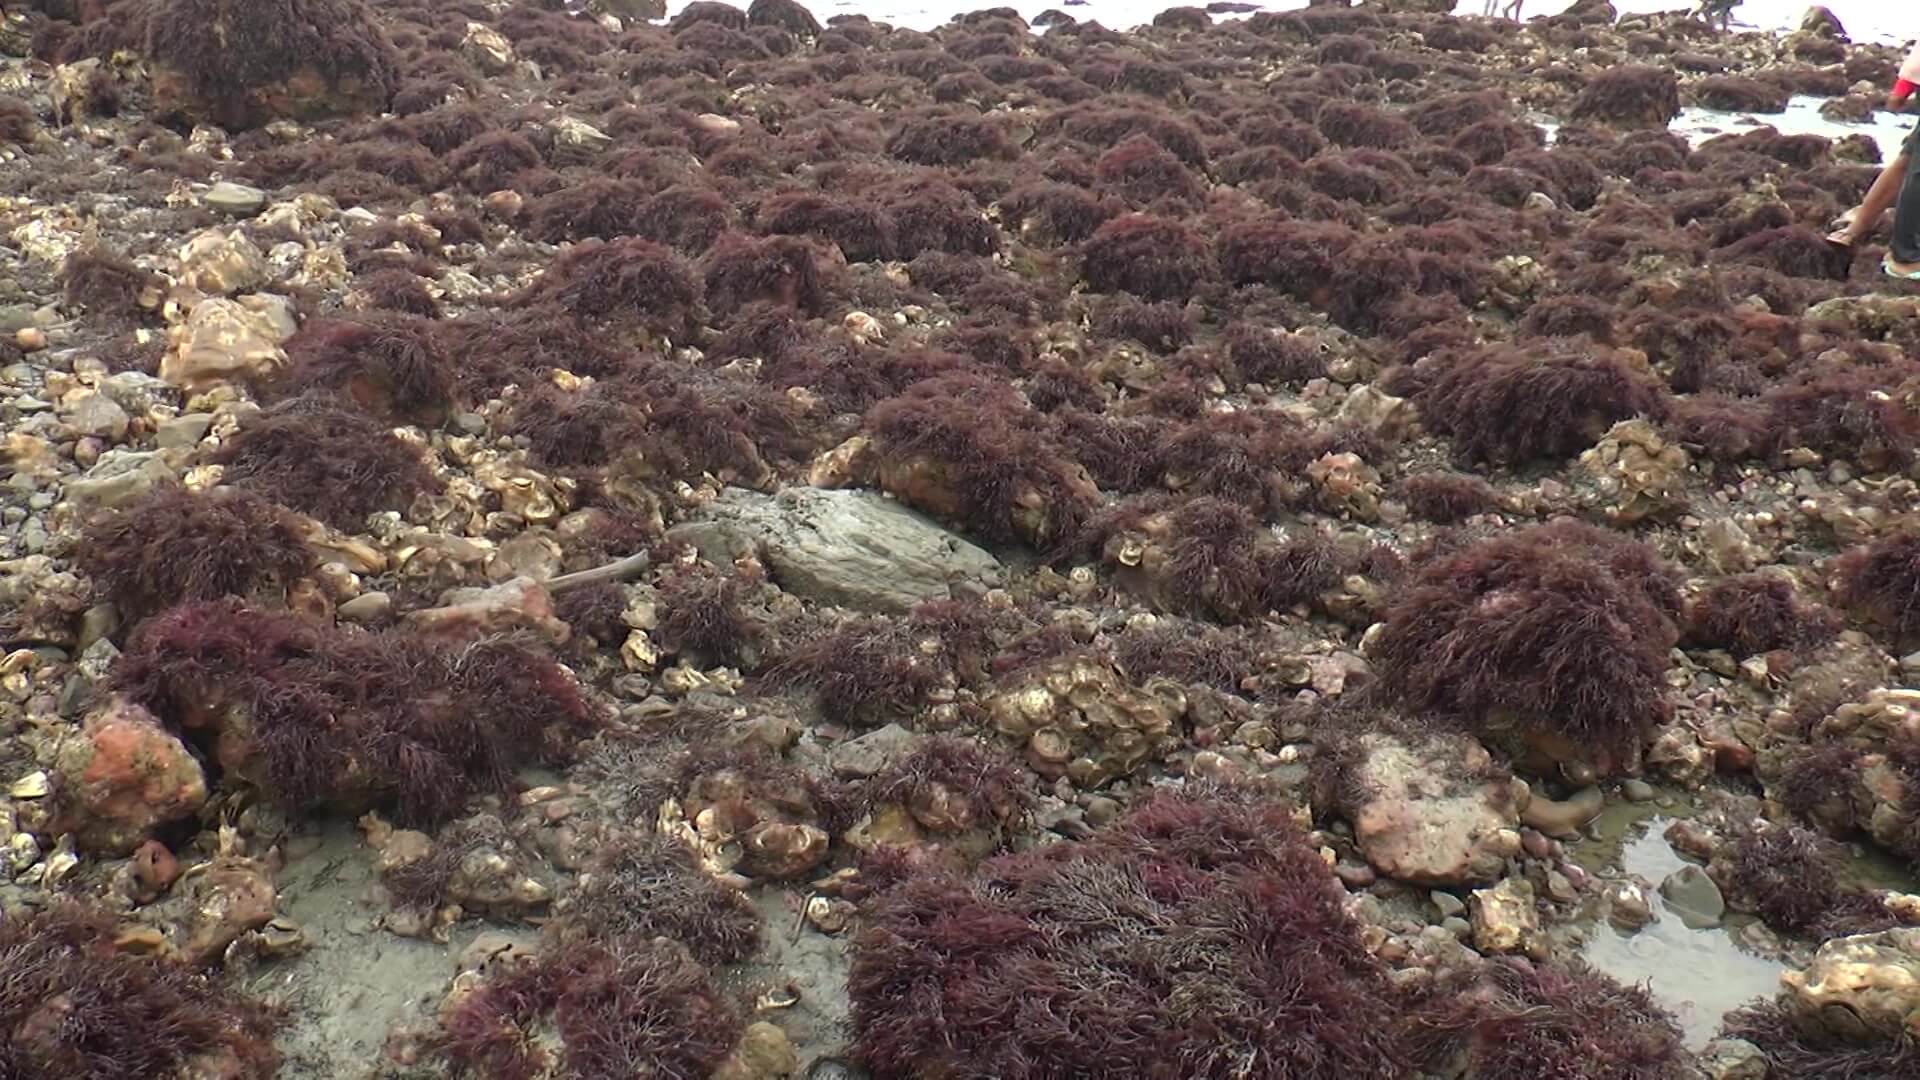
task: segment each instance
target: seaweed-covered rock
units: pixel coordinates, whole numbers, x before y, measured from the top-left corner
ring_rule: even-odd
[[[157,110],[238,130],[281,118],[310,119],[384,111],[399,84],[399,57],[365,0],[140,0],[133,10],[128,36],[151,64]]]

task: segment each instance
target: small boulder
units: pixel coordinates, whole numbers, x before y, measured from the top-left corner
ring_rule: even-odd
[[[1365,793],[1345,808],[1361,852],[1378,872],[1403,881],[1435,887],[1485,883],[1499,877],[1508,859],[1520,853],[1518,784],[1495,773],[1488,753],[1477,741],[1462,735],[1435,736],[1418,743],[1382,733],[1362,737],[1364,757],[1352,775],[1350,790]]]
[[[1690,929],[1705,929],[1719,926],[1724,920],[1726,905],[1719,888],[1701,867],[1689,865],[1669,874],[1658,887],[1667,907]]]
[[[1920,928],[1904,928],[1834,939],[1824,942],[1807,968],[1781,975],[1785,1003],[1807,1023],[1832,1029],[1841,1038],[1910,1039],[1920,1035]]]
[[[87,717],[78,733],[62,741],[56,755],[56,769],[63,782],[59,785],[60,830],[73,832],[83,848],[107,854],[122,855],[134,851],[156,826],[191,816],[206,802],[208,791],[201,764],[178,738],[166,731],[147,709],[116,697]]]
[[[258,378],[271,374],[287,362],[281,344],[298,329],[288,303],[280,297],[261,294],[232,299],[212,298],[195,304],[184,322],[170,329],[172,348],[162,357],[159,374],[167,383],[193,394],[224,383]]]
[[[700,519],[674,528],[668,539],[693,544],[707,560],[723,567],[742,555],[756,555],[768,568],[777,584],[798,596],[862,610],[901,613],[926,600],[948,598],[952,585],[963,582],[982,584],[997,580],[1002,567],[992,555],[888,497],[867,491],[795,487],[773,496],[733,487],[704,509]]]

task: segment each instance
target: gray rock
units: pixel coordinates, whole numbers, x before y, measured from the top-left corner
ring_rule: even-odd
[[[237,217],[250,217],[260,212],[266,205],[267,195],[263,190],[246,185],[223,181],[213,185],[203,198],[204,205],[211,209]]]
[[[1718,887],[1701,867],[1688,865],[1670,874],[1662,881],[1659,890],[1668,908],[1690,929],[1704,929],[1719,926],[1723,921],[1726,909],[1724,899]]]
[[[731,487],[697,519],[670,530],[669,541],[690,543],[709,561],[724,565],[747,553],[758,555],[781,587],[799,596],[864,610],[900,613],[923,601],[950,597],[953,583],[997,581],[1001,568],[994,556],[887,497],[872,492],[795,487],[773,496]]]
[[[893,723],[885,726],[836,746],[830,754],[831,766],[836,775],[848,779],[864,779],[879,773],[888,762],[906,751],[918,737]]]
[[[75,405],[68,417],[68,422],[81,434],[94,436],[114,442],[122,440],[127,434],[131,421],[127,412],[107,395],[95,392],[82,396]]]
[[[1442,890],[1433,890],[1430,894],[1430,899],[1443,918],[1449,918],[1462,915],[1466,910],[1466,903],[1453,893]]]
[[[103,458],[85,477],[68,482],[65,488],[65,497],[77,505],[101,508],[117,508],[174,479],[175,474],[156,452],[120,452]]]
[[[1714,1039],[1702,1051],[1699,1060],[1702,1068],[1709,1080],[1766,1080],[1770,1072],[1769,1060],[1760,1048],[1745,1040],[1728,1038]]]
[[[193,447],[204,439],[214,422],[214,415],[206,413],[190,413],[175,417],[160,424],[156,431],[156,445],[162,448]]]
[[[1650,802],[1657,794],[1651,784],[1639,779],[1629,779],[1622,784],[1621,792],[1628,801],[1636,803]]]

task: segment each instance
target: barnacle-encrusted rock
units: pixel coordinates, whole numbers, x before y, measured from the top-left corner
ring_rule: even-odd
[[[1512,953],[1525,951],[1534,946],[1539,932],[1539,921],[1533,887],[1525,878],[1516,877],[1503,880],[1493,887],[1473,891],[1470,900],[1471,923],[1475,948],[1484,953]]]
[[[182,952],[195,963],[206,963],[216,959],[244,933],[264,927],[274,916],[279,896],[270,875],[257,860],[224,854],[188,877],[193,913]]]
[[[1382,490],[1379,473],[1354,453],[1328,453],[1308,465],[1308,476],[1316,487],[1321,505],[1328,509],[1360,521],[1372,521],[1378,518],[1380,497]]]
[[[1781,975],[1786,1004],[1808,1022],[1828,1028],[1843,1038],[1857,1038],[1863,1035],[1887,1039],[1920,1037],[1920,928],[1901,928],[1877,933],[1833,939],[1824,943],[1806,969]]]
[[[1615,424],[1598,444],[1580,455],[1579,465],[1593,483],[1587,499],[1590,505],[1616,523],[1632,525],[1647,518],[1684,509],[1687,504],[1685,482],[1691,471],[1690,457],[1682,447],[1665,439],[1647,420],[1637,418]]]
[[[512,69],[516,59],[512,44],[506,36],[482,24],[469,22],[461,42],[461,54],[477,68],[486,74],[499,75]]]
[[[171,348],[162,359],[159,374],[164,381],[189,392],[199,392],[225,382],[263,377],[287,363],[281,344],[298,330],[286,300],[267,294],[254,294],[233,299],[211,298],[196,302],[183,321],[169,329]]]
[[[265,257],[256,245],[241,231],[215,228],[203,231],[189,239],[179,252],[180,268],[178,278],[182,284],[210,296],[229,296],[258,288],[268,280],[268,268]]]
[[[1442,735],[1417,743],[1386,734],[1369,734],[1360,739],[1360,757],[1347,788],[1360,795],[1344,809],[1362,854],[1378,872],[1397,879],[1427,885],[1460,885],[1492,881],[1521,849],[1517,826],[1524,786],[1494,770],[1491,756],[1475,739],[1462,735]]]
[[[155,826],[192,815],[207,799],[207,787],[201,766],[178,738],[164,730],[147,710],[117,697],[88,716],[81,729],[62,741],[56,753],[56,768],[62,779],[59,792],[61,830],[74,833],[84,847],[111,854],[124,854],[133,850]]]
[[[993,693],[985,702],[994,729],[1024,745],[1027,762],[1040,774],[1053,779],[1063,775],[1082,786],[1099,786],[1177,749],[1182,741],[1180,723],[1187,709],[1186,690],[1170,680],[1152,679],[1140,688],[1127,683],[1109,663],[1086,657],[1067,657],[1024,673],[1018,679]]]
[[[829,855],[830,838],[818,825],[819,807],[800,773],[779,768],[759,770],[724,765],[693,777],[682,800],[668,800],[674,809],[662,808],[662,829],[688,841],[709,871],[720,875],[737,868],[751,875],[784,880],[800,877],[819,867]],[[684,824],[668,820],[677,815],[682,816]]]

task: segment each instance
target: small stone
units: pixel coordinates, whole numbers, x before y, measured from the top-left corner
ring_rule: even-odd
[[[863,779],[875,775],[897,756],[904,754],[917,738],[912,733],[895,724],[890,724],[835,746],[830,755],[830,763],[835,774],[845,779]]]
[[[194,899],[192,924],[184,950],[188,959],[196,964],[216,959],[243,934],[266,925],[274,916],[278,898],[274,884],[258,865],[249,860],[223,857],[212,862],[206,871],[190,878]]]
[[[213,185],[203,198],[204,205],[211,209],[237,217],[250,217],[259,213],[266,206],[267,196],[263,190],[250,186],[226,181],[222,181]]]
[[[1523,878],[1509,878],[1492,887],[1473,891],[1470,904],[1475,948],[1484,953],[1515,953],[1528,949],[1537,937],[1539,926],[1533,886]]]
[[[85,394],[78,399],[67,418],[69,423],[82,434],[93,436],[115,443],[126,437],[131,421],[126,411],[105,394],[95,392]]]
[[[44,770],[38,770],[22,777],[11,784],[8,791],[10,797],[18,799],[34,799],[43,798],[51,792],[50,777]]]
[[[162,422],[156,429],[156,445],[162,449],[191,447],[196,446],[204,439],[214,423],[214,415],[206,413],[188,413]]]
[[[1546,881],[1546,891],[1549,898],[1557,903],[1570,904],[1578,898],[1578,892],[1567,876],[1556,870],[1548,873]]]
[[[14,335],[15,344],[24,352],[32,353],[45,349],[48,345],[48,337],[44,330],[37,327],[25,327],[16,331]]]
[[[1449,918],[1461,915],[1466,911],[1466,904],[1457,896],[1450,892],[1442,890],[1433,890],[1429,895],[1430,899],[1443,918]]]
[[[1642,803],[1650,801],[1655,798],[1656,792],[1652,785],[1642,780],[1636,779],[1629,779],[1622,784],[1621,788],[1623,796],[1630,802],[1637,803]]]
[[[1607,917],[1610,924],[1624,933],[1635,932],[1654,922],[1656,917],[1651,900],[1641,886],[1632,882],[1616,880],[1608,882],[1603,888],[1603,895],[1607,904]]]
[[[393,603],[389,594],[379,591],[370,591],[338,605],[336,615],[343,621],[364,625],[376,623],[385,619],[392,609]]]
[[[793,1075],[799,1068],[798,1058],[787,1035],[776,1025],[763,1020],[749,1024],[732,1053],[712,1074],[713,1080],[776,1080]]]
[[[1683,924],[1692,929],[1705,929],[1719,926],[1723,921],[1726,909],[1724,899],[1718,887],[1701,867],[1688,865],[1670,874],[1662,881],[1659,890],[1668,908],[1680,918]]]
[[[161,361],[159,376],[168,383],[190,392],[199,392],[229,381],[250,379],[272,373],[287,360],[279,345],[298,330],[289,304],[282,298],[263,294],[246,296],[237,300],[209,299],[196,304],[183,323],[169,330],[171,348]]]
[[[1439,924],[1440,928],[1456,940],[1465,941],[1472,935],[1472,925],[1467,919],[1457,916],[1451,916],[1446,918]]]
[[[1709,1043],[1700,1054],[1700,1064],[1709,1080],[1766,1080],[1772,1071],[1768,1056],[1757,1046],[1745,1040],[1721,1037]]]
[[[503,35],[479,23],[469,22],[461,46],[461,53],[485,74],[500,75],[512,69],[516,58],[511,42]]]
[[[1085,817],[1088,824],[1096,828],[1103,827],[1117,818],[1121,808],[1117,800],[1104,796],[1093,796],[1087,800],[1085,808]]]

